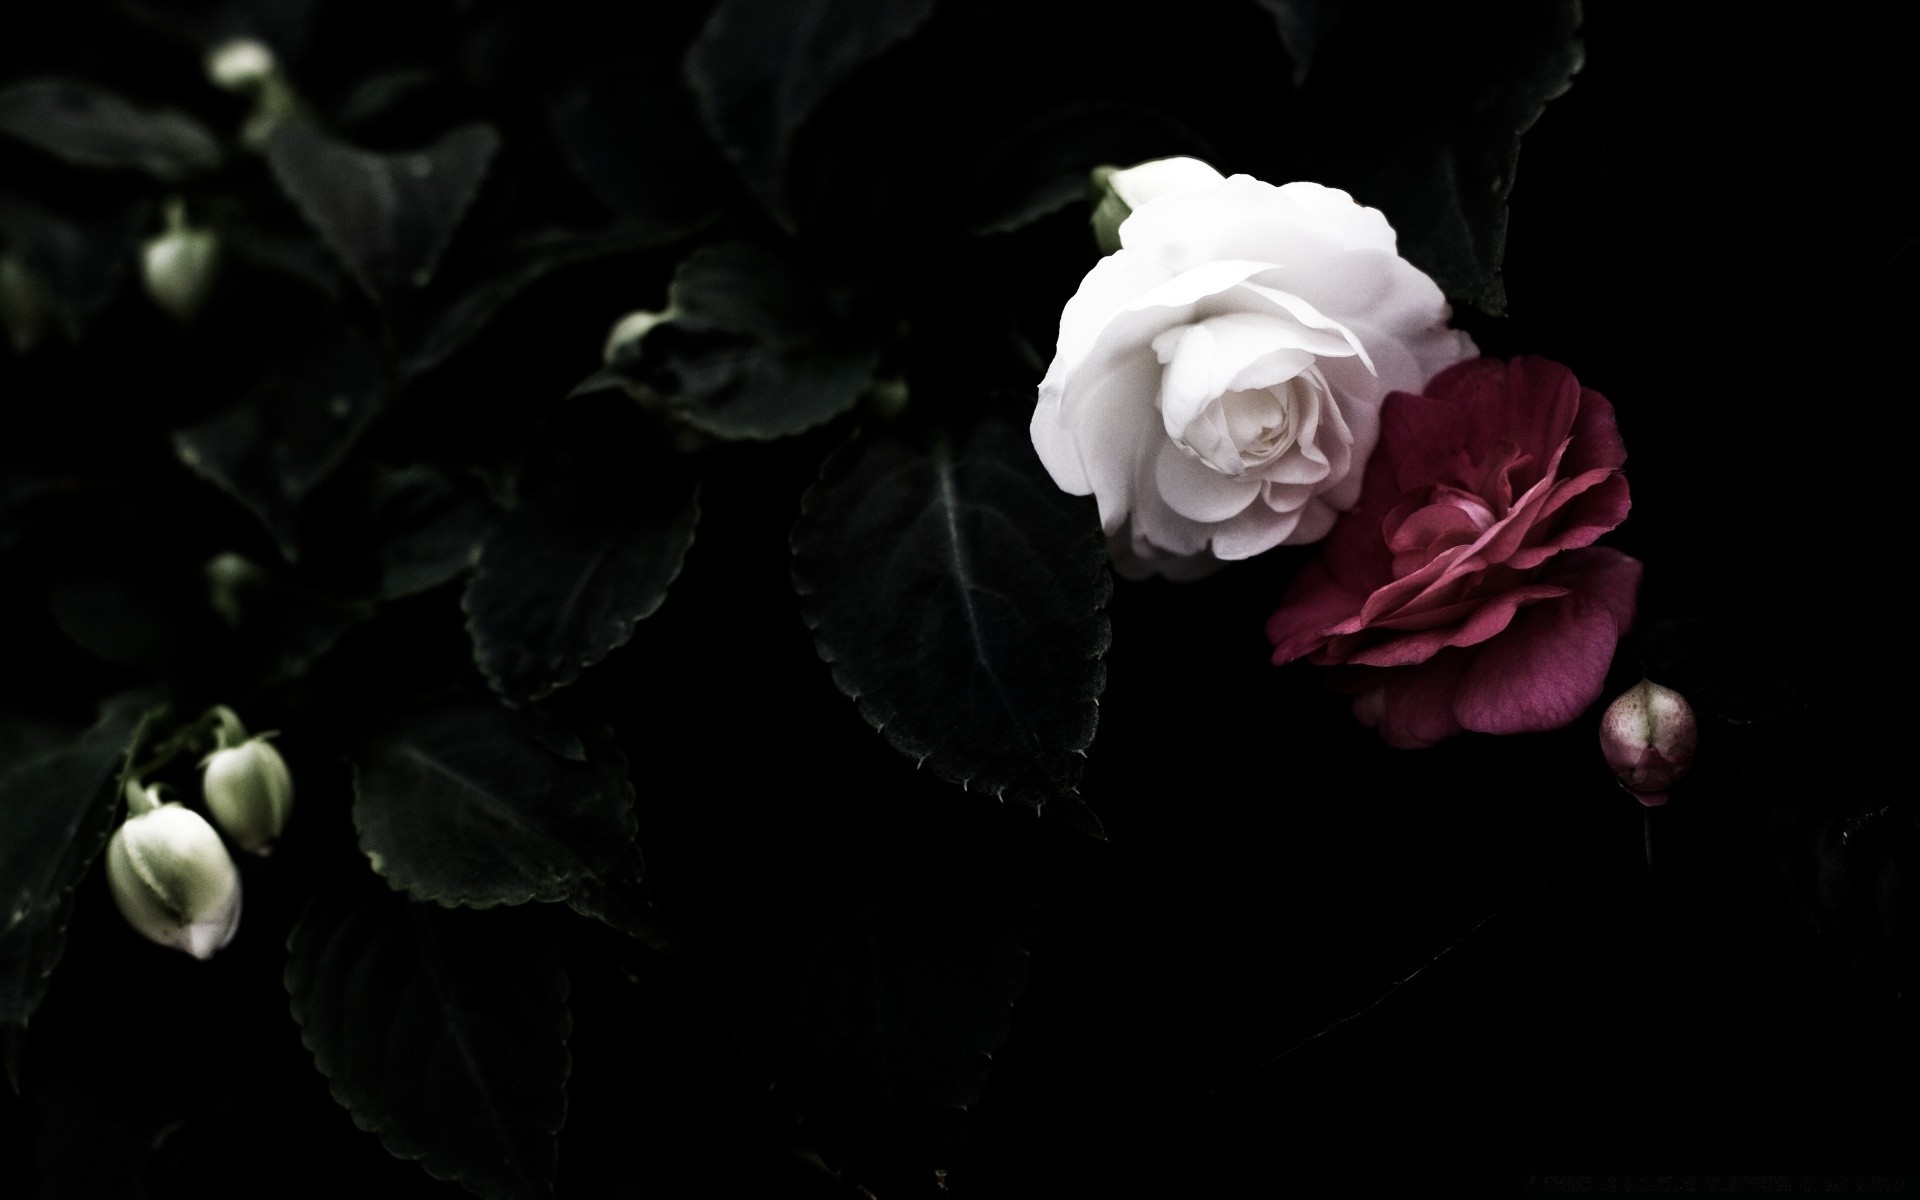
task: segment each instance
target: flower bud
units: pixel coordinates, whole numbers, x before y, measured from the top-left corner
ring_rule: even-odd
[[[204,960],[229,943],[237,930],[241,906],[240,875],[215,829],[200,815],[175,803],[167,803],[130,816],[115,833],[107,849],[107,876],[112,895],[123,916],[139,934],[159,944],[176,948]]]
[[[1692,708],[1679,693],[1644,679],[1615,700],[1602,717],[1600,735],[1603,754],[1624,787],[1650,807],[1666,803],[1666,791],[1691,768],[1697,744],[1697,727]]]
[[[180,321],[190,321],[202,307],[211,291],[219,256],[219,240],[211,230],[187,227],[183,205],[176,200],[168,210],[168,229],[145,243],[142,253],[143,282],[150,296],[161,309]]]
[[[218,44],[208,51],[205,61],[206,74],[210,82],[223,90],[240,93],[251,92],[259,88],[277,73],[278,65],[272,50],[262,42],[249,38],[240,37]]]
[[[283,758],[262,735],[209,755],[203,764],[203,792],[207,807],[219,827],[245,851],[265,856],[286,824],[293,803],[293,782]]]
[[[626,347],[642,339],[656,326],[673,318],[675,312],[670,305],[668,310],[660,312],[641,310],[629,313],[619,319],[610,331],[603,350],[603,360],[611,365]]]
[[[1094,203],[1092,222],[1096,239],[1103,253],[1112,253],[1120,248],[1119,227],[1133,211],[1164,195],[1198,190],[1222,182],[1223,178],[1214,168],[1199,160],[1187,157],[1173,157],[1145,162],[1125,169],[1108,166],[1097,167],[1090,173],[1091,197]]]

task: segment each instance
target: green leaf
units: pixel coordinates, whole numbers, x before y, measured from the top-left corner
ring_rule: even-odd
[[[205,422],[174,433],[175,452],[187,466],[234,497],[258,516],[290,560],[296,558],[295,521],[299,506],[309,492],[336,468],[378,413],[388,391],[385,373],[373,349],[355,339],[342,338],[295,352],[247,400]]]
[[[37,78],[0,90],[0,130],[75,165],[90,168],[140,170],[166,183],[176,183],[219,166],[222,156],[219,143],[200,123],[178,111],[142,109],[109,91],[81,81]]]
[[[457,129],[421,151],[387,154],[365,151],[332,138],[305,120],[290,120],[277,128],[268,143],[267,158],[277,181],[362,287],[376,300],[391,305],[428,284],[449,241],[478,192],[500,143],[492,127],[478,123]]]
[[[552,231],[507,248],[476,268],[468,281],[457,287],[435,287],[443,298],[426,297],[425,310],[413,326],[401,367],[406,374],[419,375],[441,364],[463,347],[521,292],[552,273],[573,265],[653,247],[682,236],[689,227],[637,224],[592,232]]]
[[[711,142],[704,136],[692,99],[680,74],[651,60],[628,58],[594,68],[554,100],[550,115],[560,148],[575,173],[606,206],[628,218],[657,225],[684,225],[711,212],[716,198],[726,196],[733,186]]]
[[[0,243],[31,270],[51,296],[52,305],[70,337],[78,337],[84,323],[109,305],[130,270],[142,230],[150,216],[150,206],[142,201],[127,201],[108,196],[83,210],[57,213],[21,195],[0,188]]]
[[[1356,7],[1324,49],[1326,90],[1309,89],[1317,109],[1303,118],[1323,147],[1313,177],[1351,191],[1361,202],[1382,209],[1398,233],[1401,253],[1432,276],[1449,297],[1497,316],[1506,312],[1506,296],[1501,271],[1521,137],[1541,115],[1549,101],[1567,91],[1583,62],[1579,0],[1505,0],[1463,8],[1427,6],[1398,19],[1367,19],[1371,11],[1357,0]],[[1421,105],[1407,106],[1400,98],[1414,93],[1423,97]],[[1395,78],[1395,89],[1379,89],[1376,79]]]
[[[1090,170],[1099,165],[1127,166],[1153,159],[1178,155],[1209,156],[1201,137],[1159,110],[1128,104],[1104,102],[1067,104],[1015,130],[988,152],[972,175],[964,207],[969,228],[976,234],[994,234],[1018,229],[1071,204],[1087,201]]]
[[[778,255],[747,245],[727,244],[698,250],[679,267],[670,290],[668,317],[618,356],[612,368],[696,428],[720,438],[759,440],[788,436],[816,427],[851,409],[870,385],[878,355],[853,343],[831,318],[832,305],[816,286]]]
[[[869,797],[827,827],[785,901],[772,998],[770,1065],[775,1091],[798,1112],[809,1140],[851,1181],[880,1196],[931,1194],[926,1185],[955,1165],[965,1137],[967,1112],[984,1094],[991,1061],[1011,1029],[1014,1004],[1025,988],[1038,922],[1030,872],[1008,859],[1001,831],[963,820],[937,803],[903,803],[903,796]]]
[[[0,779],[0,1025],[25,1025],[45,993],[49,978],[63,951],[73,892],[108,839],[119,798],[115,783],[150,706],[147,698],[128,696],[109,703],[99,723],[78,739],[15,764]]]
[[[354,817],[362,850],[389,883],[417,899],[479,908],[590,897],[599,887],[639,877],[632,789],[623,759],[605,735],[588,740],[581,761],[557,751],[554,731],[531,726],[487,697],[449,700],[393,719],[354,756]]]
[[[302,1038],[337,1101],[396,1157],[416,1161],[433,1178],[456,1181],[486,1200],[519,1200],[547,1195],[557,1168],[557,1134],[566,1116],[566,1084],[570,1074],[568,984],[556,943],[520,914],[477,914],[406,902],[371,888],[350,885],[317,896],[290,936],[284,982]]]
[[[697,480],[687,466],[655,442],[636,436],[587,445],[582,438],[558,445],[528,472],[519,507],[500,521],[485,542],[462,602],[478,665],[501,697],[516,707],[568,685],[632,637],[636,624],[660,608],[691,544],[699,514]]]
[[[425,591],[452,580],[469,569],[478,554],[493,517],[483,498],[457,486],[436,468],[418,465],[405,468],[377,470],[366,480],[356,496],[358,518],[352,524],[359,568],[354,574],[364,581],[365,594],[380,600],[392,600]]]
[[[685,74],[709,128],[746,181],[776,216],[785,220],[784,176],[794,137],[816,105],[859,66],[911,35],[933,13],[933,0],[814,0],[798,7],[783,0],[721,0],[688,53]]]
[[[1296,89],[1305,85],[1315,53],[1338,22],[1349,0],[1255,0],[1259,5],[1271,14],[1279,37],[1293,63],[1292,81]]]
[[[962,442],[941,435],[924,445],[890,434],[861,434],[830,459],[819,482],[807,493],[793,537],[795,586],[821,658],[832,665],[834,680],[894,747],[944,780],[1037,809],[1054,804],[1070,819],[1098,828],[1076,792],[1086,750],[1093,740],[1110,633],[1104,606],[1111,590],[1104,539],[1091,503],[1063,495],[1042,469],[1026,437],[1000,424],[986,422]]]

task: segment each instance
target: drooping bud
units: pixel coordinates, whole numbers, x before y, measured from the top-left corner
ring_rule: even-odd
[[[130,816],[114,834],[106,854],[108,884],[120,912],[136,932],[160,945],[174,947],[204,961],[229,943],[237,930],[241,908],[241,884],[237,869],[218,833],[202,816],[176,803],[158,803],[154,789],[146,790],[143,804],[129,803]]]
[[[150,296],[161,309],[180,321],[190,321],[202,307],[211,291],[219,259],[219,239],[211,230],[190,228],[187,223],[184,205],[177,198],[168,205],[167,217],[168,229],[145,242],[142,253],[143,282]]]
[[[240,37],[223,42],[209,49],[205,61],[206,76],[215,86],[230,92],[245,93],[256,91],[278,73],[278,63],[270,47],[255,39]]]
[[[203,765],[203,793],[208,809],[218,826],[246,852],[267,855],[287,822],[293,804],[293,784],[288,767],[279,752],[261,735],[209,755]]]
[[[1190,157],[1174,157],[1144,162],[1126,169],[1109,166],[1095,167],[1090,175],[1090,197],[1094,205],[1092,223],[1096,239],[1103,253],[1112,253],[1121,247],[1119,227],[1134,211],[1163,196],[1203,189],[1222,182],[1224,177],[1210,165]]]
[[[1650,807],[1666,803],[1668,789],[1691,769],[1697,745],[1697,726],[1693,710],[1681,694],[1645,679],[1612,702],[1601,719],[1600,736],[1603,754],[1623,786]]]

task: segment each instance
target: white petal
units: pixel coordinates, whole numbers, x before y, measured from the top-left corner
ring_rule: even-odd
[[[1136,211],[1162,197],[1207,189],[1224,182],[1225,177],[1209,164],[1190,157],[1174,157],[1146,162],[1114,173],[1108,180],[1109,186],[1129,208]]]
[[[1285,542],[1300,520],[1300,512],[1276,512],[1263,505],[1253,505],[1245,512],[1226,524],[1214,534],[1212,545],[1214,554],[1224,560],[1237,560],[1252,557]]]
[[[1057,387],[1086,360],[1101,332],[1126,303],[1166,282],[1172,275],[1149,259],[1120,252],[1104,257],[1090,270],[1063,309],[1055,354],[1042,383],[1043,391],[1049,383]]]
[[[1259,480],[1230,478],[1188,455],[1173,443],[1164,443],[1159,451],[1155,465],[1155,483],[1161,496],[1174,512],[1191,520],[1206,523],[1223,521],[1245,510],[1260,493]]]
[[[1324,496],[1317,496],[1300,512],[1298,523],[1284,539],[1284,544],[1300,545],[1319,541],[1331,530],[1338,516],[1336,510],[1326,502]]]
[[[1356,205],[1346,193],[1302,182],[1278,187],[1238,174],[1218,186],[1163,197],[1132,214],[1119,230],[1123,246],[1152,258],[1176,273],[1210,261],[1243,258],[1293,265],[1321,262],[1357,249],[1394,249],[1393,232],[1379,212]]]
[[[1241,290],[1252,294],[1276,306],[1310,329],[1325,331],[1339,338],[1349,354],[1359,357],[1369,370],[1374,370],[1374,365],[1363,342],[1341,323],[1322,313],[1310,302],[1290,292],[1249,281],[1241,285]],[[1322,357],[1335,357],[1340,355],[1328,354]]]

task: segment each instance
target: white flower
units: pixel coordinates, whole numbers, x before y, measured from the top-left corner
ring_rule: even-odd
[[[107,851],[107,872],[110,890],[123,916],[136,931],[150,940],[206,960],[230,942],[238,926],[241,904],[241,885],[237,870],[218,834],[202,816],[173,802],[131,815],[114,834]]]
[[[1451,310],[1434,282],[1398,254],[1395,234],[1381,213],[1336,190],[1303,181],[1276,187],[1241,174],[1227,179],[1192,159],[1147,164],[1112,175],[1105,185],[1133,211],[1118,228],[1121,248],[1095,266],[1063,311],[1056,355],[1041,384],[1031,430],[1036,449],[1057,484],[1069,493],[1095,495],[1117,566],[1124,574],[1197,575],[1218,559],[1244,559],[1276,546],[1317,541],[1358,497],[1367,459],[1378,438],[1380,404],[1394,390],[1417,390],[1436,372],[1477,352],[1469,337],[1448,327]]]

